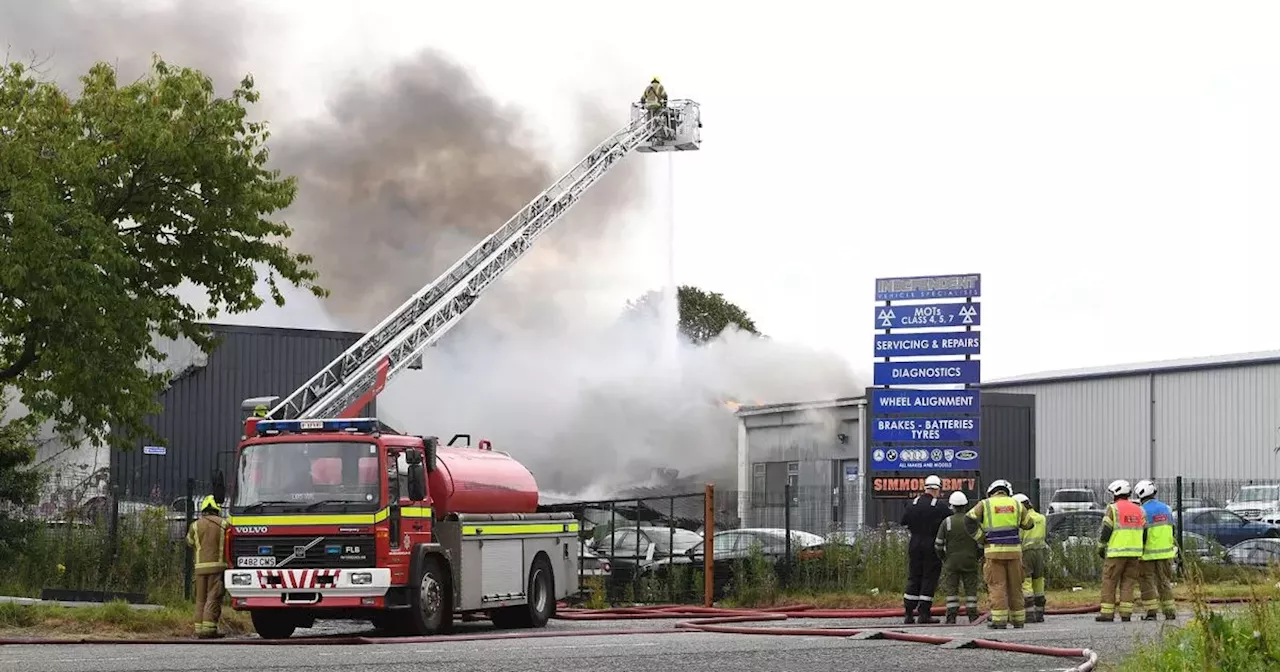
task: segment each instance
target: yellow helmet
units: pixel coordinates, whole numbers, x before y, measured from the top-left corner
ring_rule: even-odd
[[[200,501],[199,511],[203,512],[204,511],[211,508],[215,511],[220,512],[220,507],[218,503],[212,495],[207,495]]]
[[[655,76],[652,78],[652,82],[655,83],[660,83],[659,77]]]

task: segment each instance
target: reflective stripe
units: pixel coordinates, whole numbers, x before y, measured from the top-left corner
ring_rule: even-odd
[[[517,523],[495,522],[478,525],[463,525],[462,534],[468,536],[535,534],[551,534],[573,532],[578,532],[579,524],[575,521],[560,523]]]
[[[296,526],[319,525],[372,525],[381,522],[389,517],[390,508],[384,508],[374,513],[354,514],[296,514],[274,515],[236,515],[229,518],[231,525],[273,525]],[[401,507],[401,516],[405,518],[429,518],[432,514],[432,507],[423,505],[410,505]]]
[[[201,552],[201,536],[198,529],[198,525],[201,520],[209,520],[203,517],[191,523],[188,534],[188,539],[194,548],[193,555],[195,559],[194,569],[226,569],[227,567],[224,557],[225,553],[225,531],[228,525],[225,520],[220,520],[218,524],[222,531],[218,536],[218,540],[216,560],[200,562]]]

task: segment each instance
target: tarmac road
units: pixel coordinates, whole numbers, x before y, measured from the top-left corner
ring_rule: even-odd
[[[47,672],[117,672],[287,670],[318,672],[420,672],[427,663],[434,672],[478,672],[519,670],[523,672],[629,672],[668,669],[731,669],[738,672],[918,671],[922,669],[950,669],[1026,672],[1065,669],[1082,660],[968,649],[949,650],[930,645],[876,640],[855,640],[842,637],[738,635],[692,632],[587,636],[591,630],[674,628],[674,621],[584,622],[554,621],[547,630],[581,631],[584,636],[547,638],[341,646],[238,646],[221,644],[13,646],[0,647],[0,669]],[[1093,647],[1109,663],[1140,640],[1151,640],[1166,626],[1165,622],[1097,624],[1090,615],[1054,617],[1021,630],[992,631],[983,626],[923,626],[908,630],[932,635],[972,637],[1067,648]],[[896,624],[797,619],[760,625],[793,627],[892,628]],[[466,624],[465,632],[490,632],[488,625]]]

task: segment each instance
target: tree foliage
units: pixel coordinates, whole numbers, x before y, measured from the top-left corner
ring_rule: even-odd
[[[0,501],[21,507],[35,502],[38,496],[42,475],[39,471],[24,468],[34,460],[36,453],[36,429],[38,424],[34,416],[29,415],[6,420],[5,412],[8,400],[0,393]],[[11,516],[6,511],[0,510],[0,563],[7,562],[18,553],[32,528],[27,522]]]
[[[247,107],[259,99],[251,77],[245,77],[228,98],[215,97],[212,81],[198,70],[172,66],[157,57],[147,77],[121,86],[112,67],[100,62],[81,78],[82,90],[74,97],[20,64],[9,63],[0,72],[0,388],[12,386],[33,415],[55,420],[59,432],[83,431],[90,438],[129,448],[139,437],[160,440],[144,423],[169,376],[143,368],[144,358],[163,361],[152,337],[188,338],[208,353],[214,335],[199,321],[255,309],[264,303],[255,286],[265,274],[273,301],[283,306],[279,278],[324,297],[307,255],[292,254],[284,244],[292,228],[270,217],[293,202],[295,181],[267,168],[266,125],[249,119]],[[207,308],[199,308],[177,292],[187,282],[208,294]]]
[[[728,326],[733,325],[746,332],[759,335],[754,322],[742,308],[731,302],[719,293],[711,292],[692,286],[684,285],[677,288],[677,301],[679,313],[679,332],[699,346],[719,336]],[[633,316],[641,315],[655,317],[659,315],[663,298],[662,291],[649,291],[638,299],[628,302],[625,314]]]

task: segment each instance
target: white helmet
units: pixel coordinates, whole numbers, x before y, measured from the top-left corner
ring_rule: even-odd
[[[1138,482],[1134,488],[1134,494],[1138,496],[1141,499],[1146,499],[1155,495],[1157,491],[1157,486],[1151,481],[1145,479]]]
[[[1024,505],[1030,505],[1030,500],[1028,496],[1022,493],[1018,493],[1013,496],[1014,499]]]
[[[962,507],[968,505],[968,500],[965,494],[959,491],[954,491],[949,498],[949,505],[953,507]]]
[[[1107,490],[1115,497],[1127,497],[1131,492],[1131,484],[1126,480],[1122,479],[1118,479],[1109,484]]]
[[[1006,492],[1011,494],[1013,491],[1012,485],[1007,480],[1001,479],[997,479],[988,486],[987,491],[987,495],[991,495],[996,489],[1004,489]]]
[[[941,488],[941,479],[936,475],[929,475],[925,480],[925,488]]]

